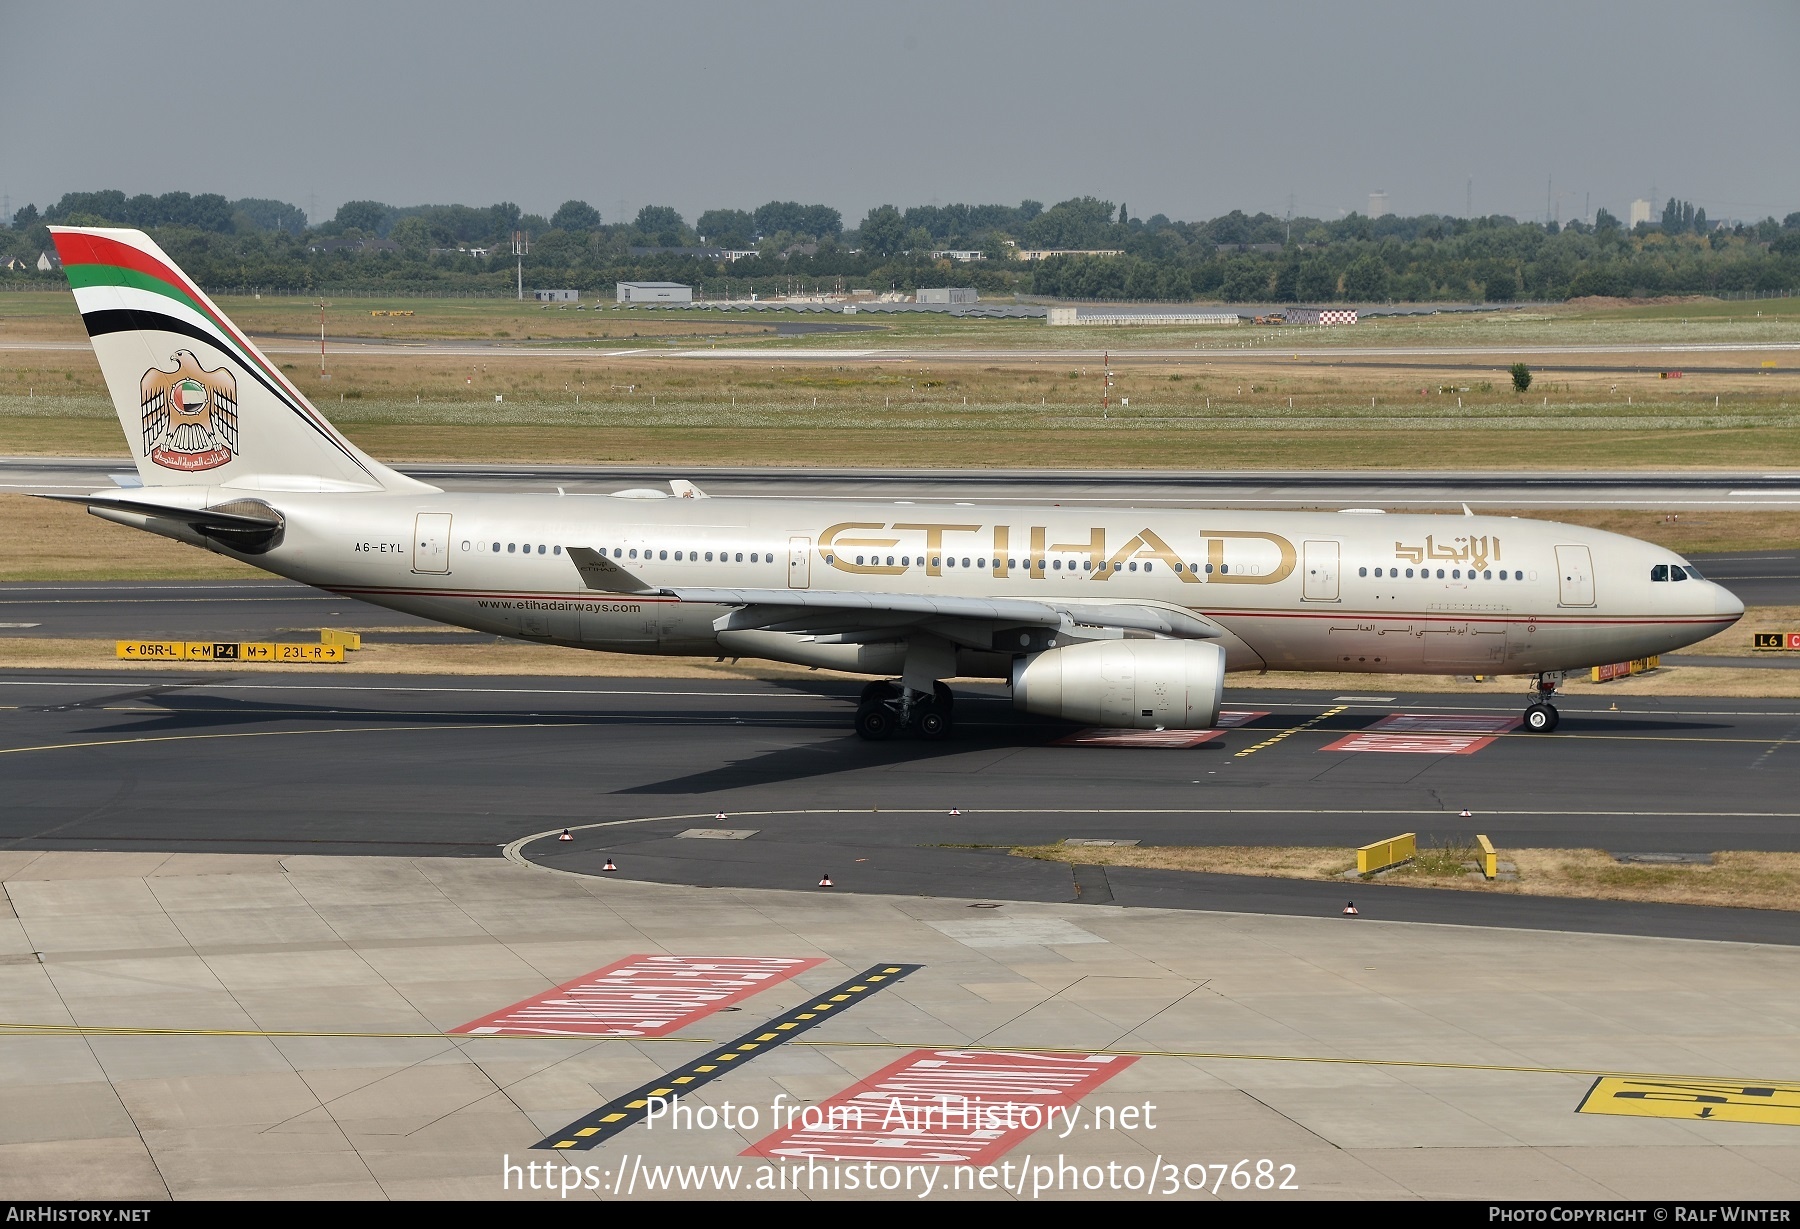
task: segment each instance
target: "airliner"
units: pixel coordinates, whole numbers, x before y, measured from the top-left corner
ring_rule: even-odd
[[[52,228],[55,242],[133,455],[140,485],[70,496],[97,517],[193,545],[336,594],[456,626],[570,648],[657,655],[759,658],[868,676],[853,723],[862,738],[944,738],[953,731],[952,678],[1003,680],[1017,709],[1099,727],[1203,730],[1217,725],[1226,672],[1271,670],[1525,677],[1524,729],[1548,733],[1559,724],[1553,699],[1566,672],[1673,651],[1728,628],[1744,613],[1741,601],[1666,548],[1609,532],[1515,517],[1387,514],[1370,508],[1321,513],[713,498],[688,481],[605,494],[450,493],[397,472],[353,446],[146,234],[129,229]]]

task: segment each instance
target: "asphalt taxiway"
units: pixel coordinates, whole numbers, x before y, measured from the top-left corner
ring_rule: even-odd
[[[1244,723],[1190,749],[1057,746],[1072,727],[1018,715],[995,688],[970,688],[958,699],[958,737],[945,743],[859,741],[848,729],[855,688],[821,680],[795,684],[685,680],[15,672],[0,677],[0,846],[8,849],[416,855],[492,858],[521,839],[571,828],[576,839],[515,849],[523,858],[597,873],[610,855],[624,877],[703,886],[807,888],[828,872],[840,891],[1320,914],[1342,906],[1338,886],[1115,870],[1094,875],[1006,856],[1007,847],[1079,838],[1162,844],[1358,845],[1402,831],[1468,839],[1480,831],[1502,847],[1598,847],[1619,854],[1697,855],[1723,849],[1800,850],[1800,810],[1790,789],[1800,751],[1800,707],[1790,700],[1668,698],[1567,696],[1560,732],[1548,737],[1509,730],[1523,696],[1229,691],[1227,705]],[[1800,944],[1800,915],[1362,887],[1378,917]],[[1368,740],[1354,737],[1375,729],[1436,727],[1493,733]]]

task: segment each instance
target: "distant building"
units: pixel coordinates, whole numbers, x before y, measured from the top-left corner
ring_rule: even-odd
[[[533,292],[536,301],[548,303],[555,302],[579,302],[580,294],[579,289],[540,289]]]
[[[930,252],[930,256],[934,259],[948,259],[965,263],[981,260],[985,258],[984,252],[977,250],[942,250]]]
[[[1017,251],[1018,258],[1025,261],[1036,261],[1058,256],[1085,256],[1108,257],[1123,255],[1123,250],[1117,249],[1095,250],[1061,249],[1021,249]]]
[[[1627,228],[1634,228],[1641,223],[1649,223],[1652,218],[1652,205],[1650,201],[1642,199],[1631,201],[1628,213]]]
[[[674,282],[617,282],[616,287],[616,302],[623,303],[691,303],[693,299],[692,287]]]
[[[59,257],[48,251],[43,251],[35,264],[39,272],[51,272],[61,268],[62,264]]]
[[[954,305],[973,304],[979,302],[977,290],[973,288],[919,288],[916,294],[917,304]]]
[[[7,255],[0,258],[0,270],[13,271],[26,271],[29,267],[27,262],[15,256]]]
[[[1051,326],[1108,325],[1124,325],[1163,326],[1181,324],[1209,326],[1235,326],[1241,324],[1241,317],[1234,313],[1200,312],[1178,310],[1150,310],[1141,312],[1092,310],[1084,313],[1074,306],[1051,306],[1047,312],[1047,324]]]
[[[1285,316],[1287,323],[1292,324],[1329,326],[1358,323],[1358,311],[1351,309],[1324,309],[1303,307],[1286,309]]]
[[[385,239],[352,239],[330,238],[316,241],[308,246],[308,252],[327,254],[345,251],[360,253],[395,252],[401,251],[401,245],[396,241]]]
[[[1387,215],[1391,212],[1388,195],[1385,191],[1370,192],[1368,215],[1372,219]]]
[[[1285,244],[1278,243],[1225,243],[1215,244],[1215,251],[1220,254],[1256,252],[1263,253],[1279,253],[1285,250]],[[1295,245],[1300,248],[1306,245]]]

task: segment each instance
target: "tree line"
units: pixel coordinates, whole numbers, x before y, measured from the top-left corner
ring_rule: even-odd
[[[395,206],[372,200],[346,201],[328,221],[313,223],[294,205],[272,200],[174,192],[158,196],[103,191],[67,194],[41,212],[27,204],[0,233],[0,252],[28,266],[5,274],[11,284],[60,281],[60,274],[37,274],[34,262],[50,245],[46,224],[120,225],[144,228],[204,286],[221,289],[256,286],[310,292],[501,293],[512,287],[515,232],[531,239],[524,263],[530,285],[608,292],[616,280],[669,280],[700,284],[710,296],[832,285],[907,290],[923,285],[972,284],[991,294],[1025,293],[1063,298],[1264,302],[1493,301],[1800,289],[1800,212],[1752,223],[1714,225],[1692,203],[1670,199],[1659,221],[1627,228],[1603,208],[1589,224],[1423,215],[1319,219],[1237,211],[1199,222],[1133,217],[1127,205],[1084,196],[1053,204],[876,206],[851,230],[831,206],[776,200],[751,209],[710,209],[690,222],[673,206],[645,205],[629,220],[608,221],[586,201],[567,200],[548,217],[523,212],[515,203]],[[1017,258],[1022,249],[1101,251],[1118,255],[1061,255],[1030,263]],[[934,252],[979,252],[974,263],[952,263]]]

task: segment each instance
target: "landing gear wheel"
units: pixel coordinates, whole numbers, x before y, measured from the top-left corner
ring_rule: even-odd
[[[918,713],[916,720],[916,730],[921,738],[932,741],[942,740],[948,737],[952,730],[952,721],[950,715],[938,706],[927,706]]]
[[[854,727],[858,736],[871,741],[881,741],[892,737],[898,728],[898,721],[894,712],[880,702],[859,705],[854,721]]]
[[[1525,728],[1530,732],[1547,733],[1554,731],[1559,723],[1559,713],[1555,707],[1547,703],[1534,703],[1525,710],[1524,719]]]
[[[897,699],[901,691],[893,682],[881,680],[868,683],[862,690],[859,699],[861,705]]]

